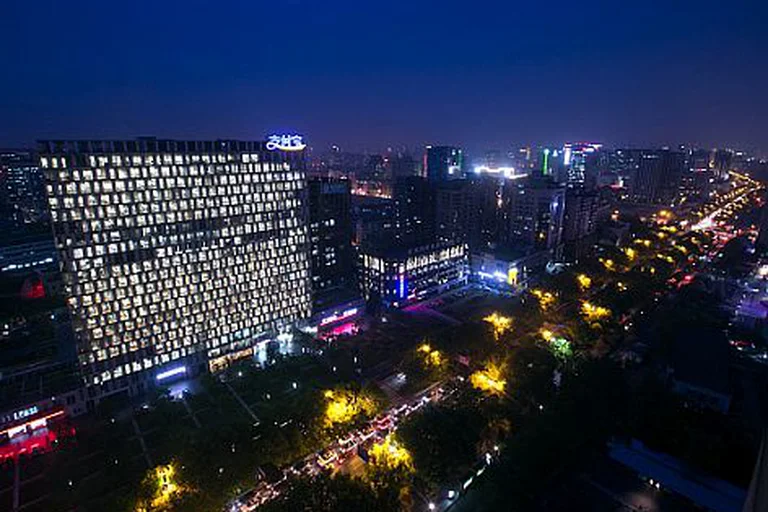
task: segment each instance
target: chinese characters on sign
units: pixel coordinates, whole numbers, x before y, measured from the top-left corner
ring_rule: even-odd
[[[301,135],[270,135],[266,144],[266,148],[271,151],[277,150],[288,151],[302,151],[306,146]]]

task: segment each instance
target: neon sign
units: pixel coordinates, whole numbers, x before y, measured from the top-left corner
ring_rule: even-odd
[[[335,313],[325,318],[320,321],[320,325],[323,326],[344,319],[346,319],[358,313],[358,308],[352,308],[344,311],[340,314]]]
[[[186,374],[187,370],[185,366],[179,366],[159,373],[155,376],[157,381],[161,381],[169,378],[175,376],[179,375]]]
[[[306,148],[306,145],[303,141],[303,136],[299,135],[290,135],[285,134],[281,135],[270,135],[266,144],[266,149],[272,151],[278,150],[285,151],[300,151]]]

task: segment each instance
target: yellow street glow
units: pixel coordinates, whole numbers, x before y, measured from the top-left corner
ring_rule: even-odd
[[[577,281],[581,289],[584,290],[589,289],[592,283],[592,279],[588,276],[584,274],[580,274],[578,275],[577,276]]]
[[[502,315],[497,312],[493,312],[492,314],[482,319],[493,326],[494,334],[495,339],[498,340],[508,331],[511,329],[512,323],[512,317],[507,317]]]
[[[431,346],[427,343],[424,343],[416,350],[424,355],[424,361],[427,366],[439,366],[442,364],[443,360],[442,354],[437,350],[433,350]]]
[[[537,289],[532,289],[531,294],[537,299],[542,310],[547,310],[554,305],[556,298],[551,292],[549,292]]]
[[[470,376],[470,383],[476,388],[489,393],[499,395],[504,392],[506,385],[506,381],[503,377],[503,368],[493,362],[489,362],[484,370],[477,371]]]
[[[396,440],[392,434],[388,434],[382,442],[374,444],[370,449],[369,453],[375,464],[389,470],[405,469],[413,472],[413,464],[411,454]]]
[[[170,510],[171,504],[173,500],[189,490],[185,485],[180,484],[177,480],[177,472],[173,462],[166,465],[157,466],[149,471],[143,483],[153,490],[151,499],[147,502],[142,500],[136,507],[136,512],[148,512],[164,510]]]
[[[350,390],[342,389],[333,391],[328,390],[323,393],[328,402],[325,412],[325,422],[326,426],[331,427],[337,424],[349,422],[359,415],[364,413],[370,415],[375,413],[376,407],[374,402],[371,398],[361,395]]]
[[[615,271],[615,262],[611,259],[607,259],[599,258],[599,260],[608,271]]]
[[[609,309],[601,306],[594,305],[587,301],[583,301],[581,309],[582,314],[585,318],[587,320],[591,322],[601,320],[608,317],[612,314]]]

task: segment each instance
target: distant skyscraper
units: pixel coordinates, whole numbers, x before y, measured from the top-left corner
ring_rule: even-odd
[[[391,170],[391,175],[393,179],[397,179],[399,177],[413,176],[417,174],[417,162],[409,154],[392,154],[388,159],[388,165]]]
[[[329,178],[310,178],[308,182],[309,196],[309,216],[310,262],[313,290],[313,303],[327,304],[326,296],[344,290],[352,290],[356,288],[354,272],[355,259],[352,248],[351,194],[349,181]]]
[[[380,246],[395,239],[395,226],[396,220],[394,199],[371,196],[352,195],[353,243],[359,247]]]
[[[684,164],[684,157],[682,153],[664,150],[656,151],[643,151],[640,157],[637,169],[630,185],[630,199],[636,203],[659,204],[668,204],[672,202],[679,192]]]
[[[475,182],[468,180],[453,180],[448,182],[440,183],[436,189],[436,230],[438,235],[445,240],[462,241],[469,242],[471,233],[477,225],[479,209],[475,207],[473,199]]]
[[[563,238],[566,260],[575,261],[589,253],[591,248],[594,244],[600,219],[608,217],[609,206],[607,202],[602,200],[598,192],[575,188],[566,190],[565,201],[565,208],[563,222]]]
[[[36,156],[31,151],[0,151],[0,206],[3,220],[16,225],[23,225],[45,221],[49,218],[45,192],[45,181],[43,173],[36,160]]]
[[[124,141],[53,141],[40,143],[41,166],[45,169],[54,231],[65,280],[65,290],[76,333],[81,370],[92,396],[127,389],[143,389],[149,383],[207,368],[213,371],[262,349],[265,342],[310,314],[310,298],[305,179],[300,151],[268,150],[263,142],[223,141],[181,141],[141,139]]]
[[[395,204],[395,221],[394,240],[388,240],[389,244],[397,243],[401,245],[422,245],[434,241],[435,229],[435,187],[427,179],[417,176],[397,178],[393,188],[393,197]]]
[[[579,187],[585,185],[587,176],[587,159],[589,155],[601,149],[602,144],[592,143],[566,143],[563,148],[563,164],[566,171],[566,181],[569,187]]]
[[[731,150],[717,149],[712,153],[712,165],[717,177],[724,177],[731,169],[734,155]]]
[[[565,202],[565,189],[546,179],[527,178],[515,180],[509,180],[504,185],[504,213],[505,217],[504,236],[506,243],[512,246],[523,246],[533,250],[549,250],[556,254],[560,249],[562,241],[563,221]]]
[[[425,175],[430,182],[436,182],[462,178],[464,169],[464,155],[462,149],[449,146],[427,146],[425,156]]]

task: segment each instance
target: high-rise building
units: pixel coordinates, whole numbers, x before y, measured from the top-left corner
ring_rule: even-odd
[[[472,222],[469,228],[469,243],[471,252],[484,251],[499,244],[503,223],[503,194],[504,184],[507,180],[491,174],[483,174],[475,177],[471,180],[472,204],[473,213]]]
[[[393,195],[395,211],[395,219],[394,240],[390,240],[389,244],[396,243],[402,245],[421,245],[434,241],[435,231],[435,187],[427,179],[415,176],[397,178],[393,188]]]
[[[607,219],[610,210],[608,202],[603,200],[597,191],[578,189],[566,189],[563,223],[564,256],[567,261],[575,261],[588,254],[596,241],[598,226],[601,220]]]
[[[572,242],[588,236],[596,232],[597,225],[597,219],[600,203],[600,199],[598,193],[579,190],[568,190],[566,193],[564,217],[563,238],[564,242]]]
[[[584,186],[587,181],[587,161],[589,156],[602,148],[602,144],[585,143],[566,143],[563,148],[563,163],[566,173],[566,181],[569,187],[579,187]]]
[[[504,225],[502,237],[505,243],[511,246],[522,246],[534,251],[547,250],[556,256],[561,249],[565,203],[565,189],[547,179],[530,177],[516,180],[508,180],[504,185],[503,197]]]
[[[404,153],[392,153],[387,160],[387,164],[392,172],[390,172],[392,179],[396,179],[399,177],[404,177],[417,175],[417,169],[418,165],[415,159],[408,154]]]
[[[471,233],[477,224],[479,210],[475,208],[474,199],[474,182],[469,180],[453,180],[448,182],[440,183],[436,188],[436,231],[438,236],[445,240],[462,241],[469,242]]]
[[[47,221],[48,211],[45,190],[45,182],[43,173],[38,164],[35,155],[29,151],[0,151],[0,206],[3,222],[18,226]]]
[[[349,271],[354,268],[355,262],[352,246],[351,193],[349,180],[313,177],[308,180],[309,206],[310,263],[314,306],[327,305],[329,296],[356,288],[354,272]]]
[[[45,141],[39,145],[41,167],[45,170],[54,233],[65,282],[65,291],[77,339],[80,368],[91,397],[128,389],[141,390],[154,382],[207,369],[214,371],[239,358],[262,354],[268,342],[310,314],[310,293],[305,180],[302,151],[278,149],[268,143],[244,141],[179,141],[144,138],[124,141]]]
[[[717,177],[725,177],[731,169],[734,155],[732,151],[725,149],[717,149],[713,151],[712,158],[712,166]]]
[[[666,150],[643,151],[640,157],[638,166],[629,188],[629,196],[630,200],[637,203],[654,204],[669,204],[674,200],[679,192],[684,164],[684,157],[682,153]]]
[[[353,194],[352,199],[353,244],[360,247],[375,246],[382,245],[393,240],[395,235],[395,224],[396,220],[394,200],[390,198]]]
[[[425,156],[425,176],[431,182],[436,182],[463,178],[464,168],[464,154],[462,149],[449,146],[427,146]]]

